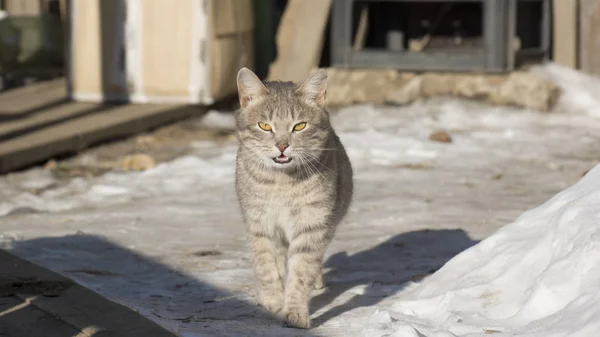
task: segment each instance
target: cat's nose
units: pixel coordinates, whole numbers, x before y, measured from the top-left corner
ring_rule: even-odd
[[[289,145],[284,143],[280,143],[276,144],[277,149],[281,152],[283,153],[285,150]]]

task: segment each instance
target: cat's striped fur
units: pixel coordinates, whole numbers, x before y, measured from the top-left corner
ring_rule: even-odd
[[[348,157],[338,137],[330,125],[328,113],[324,110],[327,76],[323,70],[314,73],[302,86],[289,82],[262,82],[249,70],[245,68],[238,73],[238,90],[242,109],[236,114],[236,120],[240,144],[237,156],[236,188],[249,238],[250,246],[254,254],[254,271],[259,283],[259,302],[267,309],[283,318],[288,325],[301,328],[310,328],[309,302],[311,289],[324,287],[321,271],[324,253],[334,234],[337,226],[347,212],[353,194],[352,168]],[[294,131],[294,125],[307,123],[302,131]],[[271,130],[264,131],[258,123],[268,124]]]

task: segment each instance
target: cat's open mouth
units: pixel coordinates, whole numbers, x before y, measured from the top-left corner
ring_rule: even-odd
[[[282,154],[282,155],[273,158],[273,160],[274,162],[280,164],[286,164],[291,162],[292,160],[292,158],[286,156]]]

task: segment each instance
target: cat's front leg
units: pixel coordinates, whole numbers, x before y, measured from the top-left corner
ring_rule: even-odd
[[[254,255],[253,264],[255,276],[259,283],[258,296],[259,304],[269,311],[276,314],[280,311],[284,303],[284,283],[285,275],[281,275],[282,262],[280,258],[285,258],[285,252],[281,253],[283,250],[276,238],[271,237],[262,232],[250,233],[250,245]],[[277,256],[278,253],[283,256]]]
[[[315,281],[314,289],[319,290],[323,289],[326,285],[323,273],[320,271]]]
[[[285,301],[282,315],[287,325],[298,328],[310,328],[310,315],[309,311],[310,293],[315,288],[316,282],[321,282],[322,262],[325,250],[331,238],[331,234],[328,228],[324,226],[308,226],[300,229],[290,243],[288,258],[288,272],[285,287]]]

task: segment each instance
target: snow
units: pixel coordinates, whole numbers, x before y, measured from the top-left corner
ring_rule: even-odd
[[[533,67],[532,72],[542,77],[553,81],[561,88],[564,94],[559,103],[559,109],[568,109],[575,113],[586,114],[596,117],[600,117],[600,89],[598,86],[598,79],[590,76],[585,76],[576,70],[559,66],[555,64],[549,64],[543,67]]]
[[[386,333],[396,330],[406,331],[406,322],[415,322],[414,330],[427,336],[443,331],[451,335],[487,336],[486,331],[497,331],[497,336],[538,336],[551,337],[574,336],[594,336],[600,329],[600,231],[600,165],[578,183],[563,191],[547,202],[526,212],[514,222],[502,228],[486,239],[456,256],[437,272],[420,283],[413,283],[392,299],[382,302],[381,307],[388,305],[389,311],[379,311],[374,313],[381,330]],[[401,322],[396,328],[394,322]]]
[[[235,130],[235,119],[233,114],[224,114],[217,110],[209,110],[206,114],[200,121],[200,126],[211,129],[216,130]]]
[[[431,99],[403,107],[377,107],[362,105],[345,108],[332,115],[332,121],[347,149],[355,170],[356,197],[345,222],[341,225],[327,253],[325,264],[327,290],[315,294],[312,307],[314,328],[308,332],[286,328],[255,306],[254,281],[233,185],[236,143],[197,142],[190,144],[188,154],[144,172],[112,172],[96,178],[61,181],[40,168],[0,177],[0,247],[68,276],[111,299],[128,306],[182,336],[412,336],[595,336],[600,329],[600,276],[597,231],[600,205],[600,168],[595,168],[580,180],[583,173],[598,163],[600,118],[600,80],[549,63],[531,70],[557,82],[565,90],[554,112],[544,113],[448,98]],[[207,127],[229,129],[231,117],[213,112],[200,123]],[[428,141],[428,135],[442,128],[454,138],[451,144]]]

